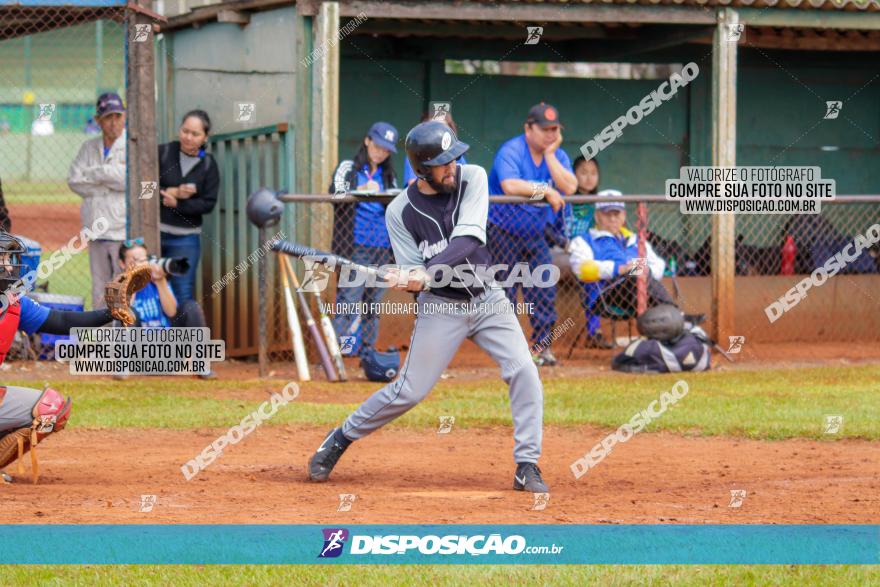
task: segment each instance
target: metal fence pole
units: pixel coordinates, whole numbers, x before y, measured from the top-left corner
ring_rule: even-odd
[[[640,259],[645,259],[645,264],[637,279],[637,313],[640,317],[647,310],[648,300],[647,283],[649,272],[647,261],[647,227],[648,219],[646,203],[640,202],[637,206],[638,255]]]
[[[269,344],[268,339],[267,316],[267,297],[269,293],[268,280],[267,259],[273,258],[275,255],[261,255],[258,262],[258,354],[259,374],[260,378],[268,376],[268,348]],[[266,228],[261,227],[259,230],[259,243],[265,243],[268,239],[268,232]]]

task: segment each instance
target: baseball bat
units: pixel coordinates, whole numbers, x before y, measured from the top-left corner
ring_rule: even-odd
[[[320,293],[317,288],[311,288],[310,293],[313,294],[317,302],[319,311],[319,320],[328,350],[333,360],[338,376],[341,381],[347,381],[347,376],[337,335],[331,321],[324,308]],[[288,270],[293,273],[293,269],[287,257],[281,257]],[[307,269],[312,269],[309,260],[305,260]]]
[[[327,348],[313,317],[304,293],[301,288],[295,272],[291,272],[290,278],[296,291],[301,313],[309,332],[317,347],[323,369],[329,381],[339,381],[338,375],[335,370]]]
[[[310,374],[304,346],[304,342],[301,328],[297,315],[293,298],[284,265],[282,262],[285,258],[279,257],[279,266],[281,270],[287,315],[288,324],[291,332],[294,357],[297,369],[298,377],[300,381],[311,381]]]
[[[713,345],[716,350],[729,362],[734,364],[734,361],[730,355],[716,342],[713,341]]]
[[[314,263],[329,265],[332,269],[348,267],[356,271],[375,276],[380,279],[385,280],[389,272],[378,267],[373,267],[360,264],[340,255],[322,251],[296,243],[280,240],[273,243],[272,250],[300,258],[305,258]],[[423,291],[430,290],[430,283],[426,280],[423,285]]]
[[[274,251],[301,258],[307,257],[312,262],[330,266],[333,268],[346,266],[350,267],[356,271],[379,277],[384,279],[388,272],[376,267],[372,267],[359,264],[347,258],[331,253],[322,251],[303,245],[284,240],[279,240],[274,243],[272,247]]]

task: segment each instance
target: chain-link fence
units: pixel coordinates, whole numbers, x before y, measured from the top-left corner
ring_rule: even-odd
[[[569,255],[561,246],[565,238],[599,229],[593,203],[581,203],[567,208],[567,222],[532,235],[514,235],[490,223],[489,240],[493,263],[527,263],[532,270],[547,262],[559,268],[559,280],[553,288],[519,288],[516,301],[528,304],[519,318],[536,351],[550,346],[557,358],[583,357],[606,342],[620,342],[636,332],[634,321],[637,314],[638,290],[636,274],[645,274],[647,305],[670,300],[690,315],[706,314],[706,326],[712,326],[711,251],[712,215],[680,214],[677,203],[667,203],[655,197],[644,198],[645,219],[640,222],[636,203],[628,201],[624,234],[646,234],[651,248],[644,251],[645,264],[631,260],[625,276],[584,282],[574,276]],[[767,308],[880,220],[880,197],[865,197],[866,203],[825,203],[819,215],[738,215],[736,219],[735,254],[735,322],[738,334],[752,341],[826,341],[851,342],[877,339],[880,328],[879,262],[866,251],[840,269],[835,278],[813,288],[797,307],[770,322]],[[321,198],[296,196],[297,240],[341,254],[364,264],[394,263],[384,224],[385,199]],[[379,312],[370,312],[370,303],[412,301],[412,295],[384,288],[358,287],[336,290],[336,276],[322,294],[324,302],[362,302],[363,312],[331,316],[340,338],[350,337],[354,354],[364,343],[384,347],[407,345],[414,315],[392,311],[394,304],[375,306]],[[286,321],[276,322],[272,340],[290,340]],[[639,247],[624,237],[621,247],[635,253]],[[497,206],[530,206],[531,204],[492,203]],[[499,282],[506,277],[502,271],[495,274]],[[595,253],[594,258],[602,261],[604,253]],[[537,284],[541,277],[531,270]],[[319,221],[330,216],[334,222]]]
[[[9,224],[2,226],[22,239],[30,251],[29,262],[35,270],[40,260],[46,261],[57,251],[56,260],[39,272],[36,288],[31,294],[45,304],[64,309],[92,307],[91,280],[88,251],[75,252],[81,243],[69,244],[88,220],[79,213],[84,199],[68,186],[69,170],[84,142],[101,138],[102,129],[95,120],[96,100],[100,94],[110,91],[125,97],[125,48],[124,7],[37,7],[3,6],[0,10],[0,179]],[[117,194],[124,221],[125,197],[124,186]],[[109,189],[96,178],[92,181],[96,190]],[[125,165],[123,148],[121,166]]]

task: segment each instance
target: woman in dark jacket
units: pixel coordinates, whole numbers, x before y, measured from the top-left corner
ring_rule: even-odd
[[[394,260],[384,218],[386,205],[379,202],[340,203],[334,207],[333,251],[345,256],[349,256],[357,263],[368,265],[379,265],[392,264]],[[377,121],[370,129],[353,159],[341,161],[334,173],[330,193],[341,194],[356,190],[383,192],[397,187],[396,176],[390,157],[391,153],[396,153],[397,131],[391,124]],[[356,341],[348,354],[358,354],[366,347],[374,347],[378,334],[378,314],[366,312],[362,315],[348,314],[335,314],[334,327],[339,336],[355,336]],[[363,301],[369,310],[371,303],[378,303],[388,288],[380,287],[366,287],[362,284],[348,287],[340,287],[337,291],[337,302],[354,304]]]
[[[160,192],[163,198],[160,212],[161,252],[163,257],[186,257],[189,262],[189,270],[182,276],[170,276],[169,282],[179,302],[194,299],[196,269],[200,256],[200,237],[203,217],[211,212],[216,205],[220,181],[218,167],[212,156],[204,151],[211,125],[209,115],[201,110],[192,110],[184,116],[179,131],[179,140],[159,146]]]

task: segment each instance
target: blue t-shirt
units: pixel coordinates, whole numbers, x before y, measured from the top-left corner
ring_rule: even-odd
[[[417,178],[407,156],[404,165],[404,183],[407,187],[411,180],[417,179]],[[468,164],[464,156],[460,156],[457,161],[459,165],[463,165]]]
[[[106,145],[103,149],[103,154],[105,159],[107,157],[111,149],[111,147],[106,147]]]
[[[544,158],[537,167],[533,162],[524,134],[513,138],[504,143],[496,154],[488,180],[489,195],[504,195],[501,182],[508,179],[519,179],[535,182],[545,182],[552,187],[556,187]],[[557,223],[557,216],[547,203],[539,204],[491,204],[489,211],[489,222],[512,234],[523,236],[532,237],[544,234],[545,225]],[[571,162],[566,153],[560,148],[554,154],[565,169],[572,172]]]
[[[354,236],[355,245],[386,248],[391,247],[385,223],[385,206],[378,202],[358,202],[355,209]],[[385,187],[380,166],[372,177],[369,173],[369,167],[367,163],[357,174],[357,186],[363,185],[372,179],[379,185],[379,190],[384,191]],[[355,185],[352,189],[356,189]]]
[[[50,312],[50,308],[41,305],[37,302],[27,297],[20,298],[20,314],[19,329],[24,331],[28,334],[33,334],[39,330],[47,318]]]
[[[157,286],[151,281],[144,289],[136,293],[131,307],[137,314],[140,318],[142,327],[153,327],[166,328],[170,327],[170,320],[163,312]]]

